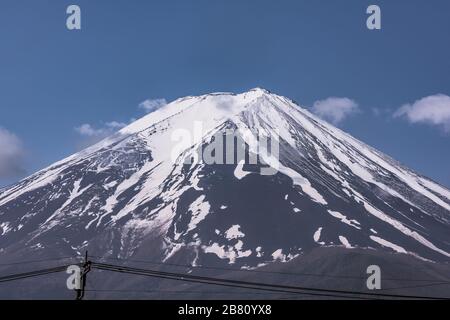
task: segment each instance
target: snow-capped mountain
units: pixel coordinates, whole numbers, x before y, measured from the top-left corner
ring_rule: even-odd
[[[46,168],[12,186],[0,191],[0,260],[10,255],[43,255],[47,252],[70,255],[89,251],[105,257],[127,258],[146,255],[164,262],[181,255],[186,263],[194,265],[213,264],[232,264],[241,268],[252,268],[278,261],[286,262],[316,247],[337,246],[348,248],[373,248],[383,251],[409,254],[417,258],[445,262],[450,261],[450,190],[410,170],[387,156],[318,118],[289,99],[258,88],[241,94],[217,93],[178,99],[136,121],[105,140]],[[240,161],[234,164],[207,164],[201,161],[187,161],[213,142],[218,135],[232,132],[243,140],[249,155],[260,155],[262,160],[255,164]],[[279,157],[264,157],[258,137],[262,132],[278,143]],[[193,133],[181,149],[179,132]],[[261,168],[275,168],[275,174],[261,175]]]

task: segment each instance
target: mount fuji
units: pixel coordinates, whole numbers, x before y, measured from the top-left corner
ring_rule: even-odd
[[[300,260],[308,253],[319,248],[332,250],[374,252],[407,256],[416,261],[448,264],[450,260],[450,190],[402,165],[398,162],[317,117],[288,98],[257,88],[240,94],[218,93],[180,98],[132,123],[111,136],[8,187],[0,189],[0,262],[18,260],[25,257],[77,256],[87,250],[102,258],[130,259],[143,257],[162,262],[180,261],[191,266],[217,265],[249,270]],[[191,163],[185,161],[214,141],[213,137],[229,131],[241,137],[248,154],[258,155],[260,151],[256,135],[264,133],[276,140],[279,151],[278,159],[249,164],[244,161],[234,164],[207,164],[200,161]],[[181,129],[193,133],[188,146],[177,151],[173,135]],[[276,174],[261,175],[260,168],[276,166]],[[201,134],[195,133],[195,124],[201,122],[203,130]]]

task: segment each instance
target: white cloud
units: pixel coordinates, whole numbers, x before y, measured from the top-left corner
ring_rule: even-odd
[[[85,123],[78,127],[74,128],[76,132],[83,136],[92,137],[105,137],[112,134],[116,131],[119,130],[127,125],[128,124],[120,122],[114,121],[110,122],[108,122],[104,124],[104,126],[97,128],[94,127],[90,124]]]
[[[0,127],[0,178],[10,178],[18,176],[25,172],[23,165],[24,156],[25,154],[21,140],[14,134],[5,129]]]
[[[357,103],[351,99],[348,98],[332,97],[327,98],[327,99],[314,102],[312,109],[313,113],[326,120],[336,125],[340,123],[344,120],[349,116],[358,112],[359,110]]]
[[[106,127],[113,129],[121,129],[129,124],[126,123],[120,122],[118,122],[116,121],[106,122]]]
[[[406,104],[401,107],[394,113],[394,117],[399,117],[406,118],[411,123],[423,123],[437,126],[442,128],[446,132],[450,132],[450,97],[443,94],[437,94],[435,95],[427,96],[410,104]]]
[[[81,126],[74,128],[80,135],[85,136],[93,136],[100,135],[104,132],[103,131],[102,129],[97,129],[93,128],[90,124],[82,124]]]
[[[129,124],[115,121],[105,123],[99,127],[94,127],[93,125],[86,123],[74,128],[74,130],[82,137],[77,143],[77,149],[81,150],[96,143],[113,134]]]
[[[168,103],[167,102],[164,98],[161,98],[157,99],[148,99],[140,103],[138,107],[148,113],[152,112],[166,105]]]
[[[82,138],[78,143],[77,149],[82,149],[94,144],[111,135],[136,120],[137,119],[133,118],[127,123],[116,121],[112,121],[104,123],[99,126],[95,126],[88,123],[81,124],[80,126],[73,128]],[[139,104],[138,107],[148,113],[152,112],[166,105],[167,101],[163,98],[159,99],[148,99]]]

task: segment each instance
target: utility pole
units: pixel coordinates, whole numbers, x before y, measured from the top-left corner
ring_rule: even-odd
[[[91,261],[89,261],[88,256],[88,251],[86,251],[85,254],[85,258],[82,268],[83,266],[83,269],[80,276],[80,289],[75,290],[77,291],[76,301],[77,300],[82,300],[85,294],[85,288],[86,284],[87,274],[91,269]]]

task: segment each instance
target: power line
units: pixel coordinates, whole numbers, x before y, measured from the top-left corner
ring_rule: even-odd
[[[99,270],[110,271],[122,273],[146,276],[165,279],[212,285],[263,291],[275,293],[329,297],[349,299],[377,299],[388,298],[411,299],[450,299],[448,298],[440,297],[400,295],[396,294],[379,293],[359,292],[355,291],[317,288],[294,286],[237,280],[225,279],[187,274],[178,273],[136,268],[116,265],[93,262],[86,260],[86,263]],[[65,271],[69,265],[56,266],[57,267],[38,270],[29,272],[13,274],[0,277],[0,283],[40,276]],[[389,288],[384,290],[402,289],[418,287],[423,287],[448,284],[444,282],[437,282],[429,284],[405,287]],[[237,294],[239,293],[227,292],[227,294]],[[86,291],[96,291],[94,289]],[[179,291],[183,293],[188,291]],[[161,290],[157,292],[165,292]]]
[[[268,274],[276,274],[292,276],[303,276],[335,278],[362,280],[366,280],[366,277],[339,275],[333,275],[321,273],[299,273],[276,271],[259,270],[239,269],[222,267],[204,266],[195,266],[184,264],[179,264],[146,260],[123,259],[117,258],[108,258],[97,256],[91,256],[103,260],[112,260],[126,262],[146,263],[150,264],[196,269],[205,269],[226,271]],[[62,257],[58,258],[53,258],[37,260],[31,260],[8,263],[1,263],[0,266],[6,266],[36,263],[70,259],[78,259],[75,257]],[[450,281],[431,279],[415,279],[393,278],[383,278],[384,281],[393,281],[416,282],[433,282],[446,283],[450,284]]]
[[[182,290],[157,290],[159,289],[151,290],[137,290],[115,289],[86,289],[85,292],[101,292],[124,293],[152,293],[183,294],[183,295],[192,293],[197,294],[206,294],[204,295],[213,294],[219,294],[252,295],[259,295],[276,294],[280,294],[277,292],[272,293],[268,292],[249,292],[241,291],[237,292],[229,291],[204,291]],[[286,295],[291,296],[298,296],[298,294],[294,294],[286,293]]]
[[[229,283],[230,280],[219,279],[209,278],[213,281],[209,281],[204,279],[192,279],[184,275],[176,275],[174,276],[164,275],[157,272],[147,270],[143,271],[138,271],[126,270],[120,267],[117,269],[110,267],[100,266],[94,263],[93,264],[93,268],[100,270],[110,271],[137,275],[148,276],[158,278],[190,282],[194,283],[198,283],[223,286],[237,288],[241,288],[282,293],[299,294],[316,296],[329,297],[351,299],[367,299],[363,298],[356,297],[339,295],[335,294],[320,293],[310,292],[301,292],[293,290],[290,291],[285,289],[271,288],[270,286],[266,287],[261,287],[260,285],[250,284]]]
[[[450,285],[450,283],[446,282],[437,282],[433,283],[420,285],[416,285],[397,287],[383,288],[378,290],[384,291],[385,289],[386,291],[391,290],[410,289],[415,288],[420,288],[437,286],[446,285]]]
[[[226,271],[243,272],[251,273],[272,274],[276,274],[292,276],[305,276],[335,278],[362,280],[366,280],[366,277],[350,276],[340,275],[336,275],[312,273],[302,273],[282,272],[278,271],[256,270],[240,269],[220,267],[206,266],[194,266],[190,265],[161,262],[145,260],[137,260],[114,258],[107,258],[96,256],[91,256],[98,259],[107,260],[112,260],[126,262],[146,263],[151,264],[165,266],[170,266],[187,268],[194,269],[205,269]],[[391,278],[383,278],[384,281],[394,281],[417,282],[444,282],[450,284],[450,279],[449,281],[432,279],[413,279]]]
[[[77,259],[73,257],[61,257],[59,258],[53,258],[37,260],[30,260],[22,261],[7,263],[0,263],[0,266],[8,266],[25,264],[38,263],[44,262],[57,261],[71,259]]]
[[[229,286],[232,285],[251,287],[255,289],[275,289],[294,293],[300,291],[303,293],[310,293],[313,295],[326,295],[328,296],[337,294],[340,295],[346,295],[345,298],[350,298],[356,295],[370,297],[387,298],[420,299],[446,299],[439,297],[420,296],[398,295],[390,294],[370,293],[353,291],[317,288],[291,286],[236,280],[224,279],[209,277],[191,275],[187,274],[173,273],[127,267],[114,265],[97,263],[93,263],[94,268],[102,270],[106,270],[124,273],[136,274],[168,279],[185,281]]]
[[[52,268],[38,270],[24,273],[20,273],[8,275],[6,276],[0,277],[0,283],[12,281],[29,278],[49,274],[65,271],[66,270],[68,266],[64,265],[65,266],[60,266]]]

